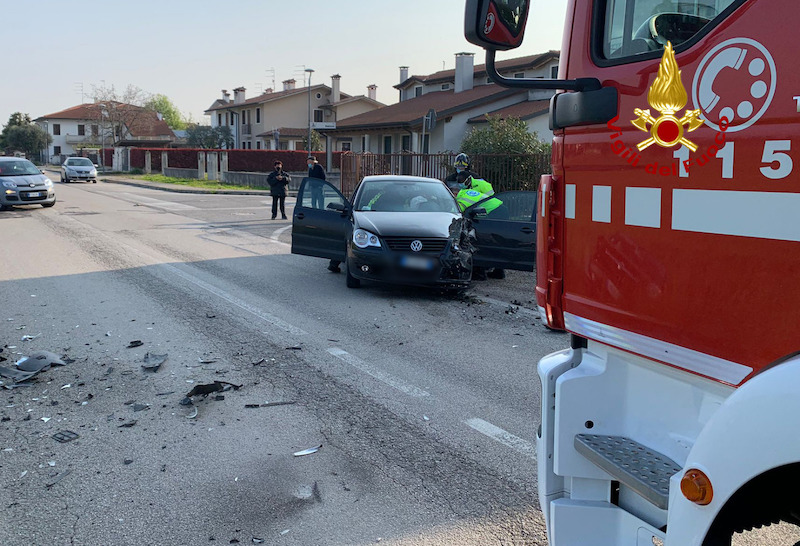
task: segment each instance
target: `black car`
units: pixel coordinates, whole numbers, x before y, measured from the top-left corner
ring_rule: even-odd
[[[359,287],[361,280],[411,285],[437,285],[452,288],[464,288],[470,283],[473,267],[498,268],[532,271],[535,263],[535,218],[536,192],[528,191],[503,192],[493,195],[504,203],[502,217],[492,217],[479,202],[461,213],[453,196],[443,182],[435,179],[409,176],[382,175],[364,177],[350,201],[330,183],[312,178],[304,179],[299,189],[293,217],[292,253],[337,260],[344,263],[347,287]]]

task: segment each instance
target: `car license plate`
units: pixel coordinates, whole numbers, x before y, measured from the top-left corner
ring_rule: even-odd
[[[36,197],[40,197],[42,193],[38,192],[28,192],[27,196],[31,198]]]
[[[401,265],[410,269],[429,270],[433,269],[433,262],[431,259],[418,256],[403,256],[401,259]]]

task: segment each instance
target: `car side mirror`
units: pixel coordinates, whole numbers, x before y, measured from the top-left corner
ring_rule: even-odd
[[[478,216],[485,216],[487,213],[486,209],[482,207],[476,207],[478,208],[471,209],[468,211],[468,215],[471,219],[475,219],[477,215]]]
[[[338,211],[343,213],[347,211],[347,206],[341,203],[333,202],[328,204],[326,208],[332,210]]]
[[[529,0],[467,0],[465,15],[465,37],[471,43],[489,50],[506,50],[518,47],[522,43],[529,7]]]
[[[100,166],[98,164],[94,164],[92,165],[96,168]]]

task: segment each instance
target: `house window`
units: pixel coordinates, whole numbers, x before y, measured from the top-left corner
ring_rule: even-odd
[[[557,79],[558,77],[558,65],[556,65],[551,67],[551,72],[550,77],[553,79]]]
[[[448,83],[444,84],[442,84],[441,89],[442,90],[449,90],[450,88],[450,84]]]
[[[279,149],[282,150],[288,150],[289,141],[280,141],[279,144]]]
[[[260,123],[261,122],[260,109],[261,108],[256,108],[256,123]]]
[[[235,113],[231,112],[230,115],[230,125],[233,126],[235,125]]]
[[[414,98],[422,96],[423,92],[423,87],[421,86],[416,86],[414,89]]]
[[[261,141],[256,141],[256,149],[259,150],[261,149]]]
[[[341,145],[341,151],[345,152],[346,151],[351,151],[351,142],[342,142]]]
[[[94,137],[98,136],[99,132],[99,126],[95,124],[91,125],[91,133]]]
[[[383,153],[386,154],[391,154],[392,152],[392,138],[389,134],[389,136],[384,136],[384,147],[383,145],[384,150]]]
[[[361,148],[362,152],[366,152],[367,151],[367,147],[366,143],[367,141],[366,136],[362,136],[361,143]]]
[[[517,79],[521,79],[525,77],[524,72],[520,72],[518,73],[514,73],[514,75],[513,77]]]
[[[323,111],[319,109],[315,109],[314,112],[313,122],[323,122]]]
[[[218,126],[222,126],[222,114],[220,113],[218,113]]]
[[[241,125],[245,125],[247,121],[247,111],[242,111],[241,114]]]
[[[61,153],[61,146],[54,146],[54,155],[60,155]]]
[[[53,135],[57,136],[61,134],[60,129],[60,124],[53,124]],[[56,152],[56,154],[59,154],[61,152]]]
[[[81,124],[80,123],[77,127],[77,131],[79,136],[85,136],[85,125]]]

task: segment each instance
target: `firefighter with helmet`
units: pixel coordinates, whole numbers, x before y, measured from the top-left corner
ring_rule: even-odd
[[[455,171],[446,177],[444,181],[455,195],[461,187],[458,186],[459,183],[457,179],[458,175],[463,172],[467,172],[474,175],[471,171],[471,161],[468,155],[464,153],[459,153],[456,157],[453,164]]]

